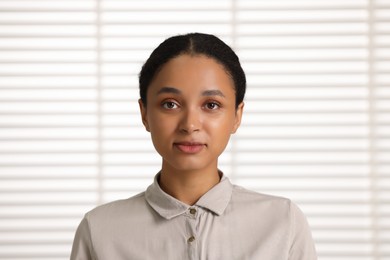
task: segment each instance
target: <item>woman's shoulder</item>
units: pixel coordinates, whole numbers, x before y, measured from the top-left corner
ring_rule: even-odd
[[[230,201],[234,204],[242,206],[240,207],[250,208],[253,210],[259,209],[260,210],[265,209],[274,211],[275,210],[279,212],[282,211],[289,211],[297,206],[290,199],[285,197],[269,194],[263,193],[256,191],[251,190],[237,185],[233,185],[232,200]]]
[[[131,215],[138,212],[142,212],[144,210],[148,208],[147,204],[145,200],[145,191],[126,199],[122,199],[109,202],[98,206],[86,213],[86,218],[107,218],[119,216],[124,214]]]
[[[233,185],[233,196],[238,199],[256,200],[261,201],[273,201],[283,203],[291,203],[291,200],[287,198],[281,196],[264,193],[248,189],[244,187],[237,185]]]
[[[301,226],[305,225],[306,219],[302,211],[297,204],[293,201],[291,199],[279,196],[262,193],[246,189],[240,186],[234,185],[233,190],[231,202],[231,209],[242,214],[253,214],[258,216],[262,216],[263,221],[268,218],[272,221],[277,219],[289,222],[299,222]]]

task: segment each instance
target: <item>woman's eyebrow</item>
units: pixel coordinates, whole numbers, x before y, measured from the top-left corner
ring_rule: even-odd
[[[164,93],[170,93],[177,94],[181,94],[181,91],[178,89],[171,87],[164,87],[160,89],[157,93],[157,95]]]
[[[216,96],[225,97],[225,95],[219,90],[207,90],[203,92],[202,91],[202,96]]]

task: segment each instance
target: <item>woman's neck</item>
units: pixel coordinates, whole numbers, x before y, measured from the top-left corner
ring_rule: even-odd
[[[179,200],[188,205],[193,205],[208,191],[212,188],[219,183],[220,179],[219,171],[216,167],[213,169],[198,171],[181,171],[167,167],[163,166],[160,176],[159,181],[160,186],[163,191]]]

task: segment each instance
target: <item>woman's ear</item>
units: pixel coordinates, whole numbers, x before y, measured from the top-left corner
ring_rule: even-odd
[[[236,110],[235,119],[234,126],[233,124],[232,134],[236,133],[236,132],[238,129],[241,123],[242,115],[243,114],[244,102],[241,102],[238,106]]]
[[[146,104],[145,106],[141,99],[138,100],[138,101],[140,109],[141,116],[143,124],[145,127],[146,131],[150,132],[149,127],[148,121],[147,119],[147,115]]]

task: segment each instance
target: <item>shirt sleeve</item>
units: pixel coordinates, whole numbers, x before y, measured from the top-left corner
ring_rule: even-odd
[[[88,221],[87,217],[85,217],[78,226],[73,243],[70,259],[71,260],[93,260],[97,259],[93,256],[93,250],[90,230]]]
[[[291,203],[291,210],[290,214],[291,218],[291,230],[290,237],[291,245],[288,260],[317,260],[317,256],[315,247],[311,232],[306,218],[300,209],[293,203]]]

